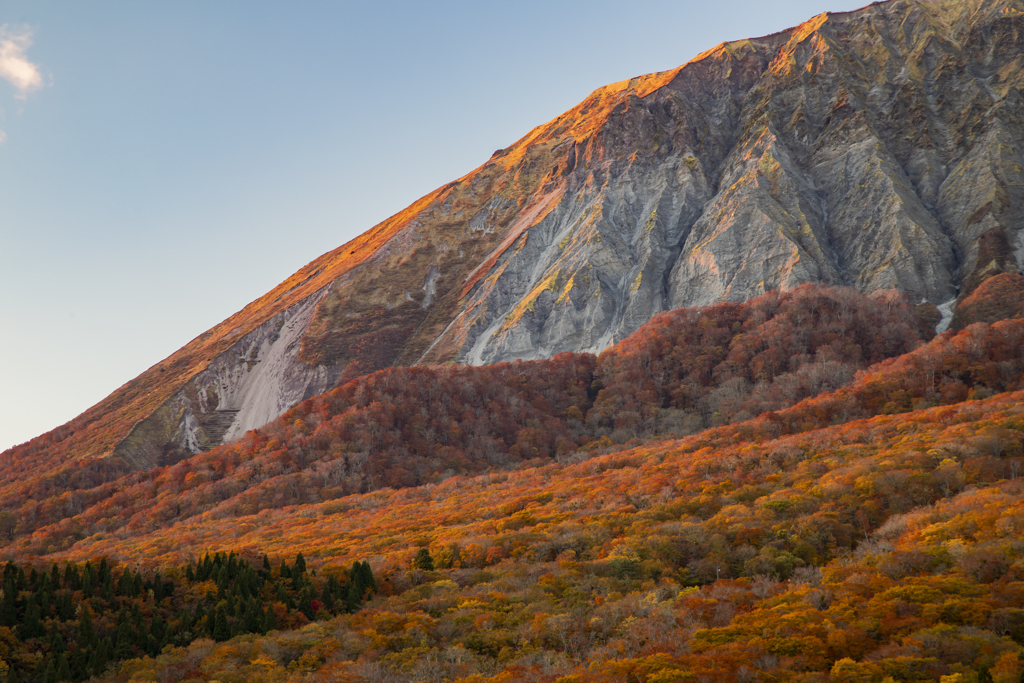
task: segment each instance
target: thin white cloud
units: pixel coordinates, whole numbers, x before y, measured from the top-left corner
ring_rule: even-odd
[[[0,145],[4,144],[6,141],[7,136],[5,131],[0,130]]]
[[[0,77],[13,85],[16,90],[16,97],[23,100],[28,93],[43,86],[43,80],[38,67],[26,58],[25,53],[32,43],[30,30],[26,28],[15,30],[5,23],[0,29]]]

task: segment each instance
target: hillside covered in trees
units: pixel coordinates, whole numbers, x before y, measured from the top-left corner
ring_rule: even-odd
[[[848,289],[806,285],[784,293],[773,292],[747,302],[688,309],[658,316],[598,359],[589,354],[561,354],[552,359],[474,367],[459,366],[392,368],[363,377],[300,404],[277,420],[231,444],[169,466],[134,473],[108,460],[70,461],[48,476],[35,476],[31,457],[3,464],[9,476],[0,510],[0,541],[17,554],[47,554],[99,533],[138,534],[203,513],[224,517],[302,503],[314,503],[357,492],[435,483],[448,477],[543,463],[581,451],[607,450],[632,441],[690,434],[708,427],[746,419],[846,385],[873,363],[909,352],[920,345],[920,318],[904,297],[888,291],[867,297]],[[937,387],[966,386],[960,377],[937,377]]]
[[[1024,667],[1023,491],[1018,478],[1024,464],[1024,390],[912,411],[882,415],[819,428],[811,420],[838,398],[829,394],[779,413],[779,420],[762,419],[609,453],[409,488],[355,494],[326,502],[221,519],[206,515],[133,539],[97,537],[53,558],[63,563],[97,556],[177,568],[206,548],[234,548],[245,558],[265,547],[273,558],[303,553],[320,577],[344,569],[353,557],[368,557],[380,591],[355,613],[322,614],[302,629],[241,633],[226,642],[205,636],[109,667],[103,680],[158,680],[545,681],[876,681],[891,680],[1016,681]],[[867,383],[887,380],[883,372],[863,377]]]
[[[1024,679],[1024,158],[1024,0],[892,0],[852,12],[825,13],[784,32],[719,45],[678,68],[611,84],[350,242],[321,257],[63,426],[0,454],[0,683],[313,683],[1023,683]]]
[[[393,368],[358,379],[308,401],[240,441],[168,467],[120,475],[71,464],[63,480],[21,482],[34,497],[3,516],[8,563],[0,609],[0,655],[8,681],[102,680],[580,682],[756,681],[923,681],[1016,683],[1024,670],[1024,488],[1024,319],[980,322],[924,340],[919,315],[902,297],[807,286],[753,300],[662,314],[603,355],[563,354],[551,360],[478,367]]]

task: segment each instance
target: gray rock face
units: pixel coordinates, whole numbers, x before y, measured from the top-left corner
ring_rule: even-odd
[[[1020,88],[1024,55],[1024,18],[1020,1],[964,0],[924,3],[895,0],[845,14],[823,15],[783,34],[725,45],[689,63],[651,92],[629,90],[590,139],[574,139],[573,168],[558,189],[557,205],[524,232],[465,301],[461,319],[443,333],[456,338],[454,359],[472,363],[543,357],[562,351],[598,351],[629,334],[660,310],[747,299],[771,289],[815,282],[853,286],[863,292],[894,288],[937,305],[954,299],[963,281],[976,267],[979,237],[992,229],[1004,230],[1020,266],[1024,250]]]
[[[334,386],[341,372],[340,366],[312,366],[297,360],[302,338],[307,331],[317,305],[326,292],[322,291],[286,309],[241,338],[135,428],[119,446],[116,455],[138,467],[175,461],[232,440],[274,419],[304,399],[317,395]]]
[[[617,331],[636,328],[659,311],[674,307],[666,296],[666,278],[679,253],[679,248],[710,195],[709,182],[694,156],[672,156],[648,167],[626,167],[618,177],[605,177],[597,191],[572,198],[562,197],[556,209],[532,227],[495,267],[498,277],[478,288],[467,304],[482,311],[468,334],[460,359],[476,364],[509,358],[543,358],[565,350],[599,351],[608,346]]]

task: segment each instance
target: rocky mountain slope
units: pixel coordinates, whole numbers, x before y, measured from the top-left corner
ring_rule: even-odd
[[[134,380],[70,424],[0,456],[0,471],[52,470],[68,460],[113,455],[134,469],[170,462],[239,435],[343,380],[392,365],[489,362],[547,357],[562,351],[600,351],[663,310],[750,298],[774,288],[817,282],[852,286],[864,292],[897,287],[949,322],[957,296],[966,297],[989,276],[1019,273],[1024,255],[1024,125],[1020,91],[1024,70],[1024,3],[1019,0],[892,0],[849,13],[825,14],[777,35],[723,44],[676,69],[606,86],[565,114],[534,130],[468,175],[437,190],[352,242],[316,260],[279,287]]]

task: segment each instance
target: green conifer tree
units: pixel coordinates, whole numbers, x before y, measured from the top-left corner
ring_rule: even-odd
[[[114,659],[118,660],[122,660],[134,657],[134,650],[133,646],[136,639],[136,636],[127,617],[122,620],[119,615],[118,624],[116,628],[113,655]],[[124,614],[122,609],[122,615]]]
[[[348,590],[346,598],[346,611],[350,613],[354,612],[358,610],[363,598],[363,592],[355,581],[349,581]]]
[[[222,642],[228,640],[231,636],[227,615],[222,604],[217,607],[212,636],[215,641]]]
[[[262,631],[264,619],[264,612],[261,604],[257,599],[252,599],[248,604],[244,624],[246,632],[253,633],[259,633]]]
[[[209,556],[207,552],[202,559],[197,564],[195,574],[195,580],[198,582],[206,581],[209,576],[208,571]]]
[[[66,654],[62,652],[58,657],[56,669],[56,677],[57,681],[65,682],[69,682],[72,680],[70,666]]]
[[[86,648],[82,647],[78,647],[69,655],[68,660],[70,671],[70,676],[69,680],[74,681],[81,681],[89,676],[86,672],[86,664],[88,660],[88,653]]]
[[[105,557],[101,559],[98,569],[97,576],[97,582],[101,584],[105,582],[110,576],[110,568]]]
[[[3,599],[0,603],[0,626],[14,627],[18,624],[17,611],[17,600],[18,592],[16,588],[15,580],[14,576],[8,574],[5,578],[4,583]]]
[[[206,616],[201,601],[196,606],[195,610],[191,618],[191,623],[195,630],[202,626],[201,622]]]
[[[248,599],[251,595],[249,575],[248,571],[244,570],[238,573],[235,582],[235,586],[238,593],[243,599]]]
[[[39,597],[38,602],[40,606],[41,615],[44,619],[49,618],[54,597],[52,592],[44,592]]]
[[[164,599],[164,591],[163,580],[159,570],[155,570],[153,578],[153,588],[155,601],[159,603]]]
[[[65,643],[57,627],[56,621],[51,623],[51,630],[49,638],[51,649],[51,653],[55,655],[66,651]]]
[[[110,637],[108,636],[101,641],[97,651],[96,669],[97,676],[105,671],[110,659],[111,654],[114,650],[113,643]]]
[[[135,602],[132,609],[131,618],[133,627],[132,631],[135,637],[134,643],[139,649],[143,650],[147,647],[148,635],[148,630],[146,626],[145,620],[142,614],[139,602]]]
[[[226,590],[230,581],[229,571],[227,565],[222,565],[216,577],[217,588]]]
[[[79,646],[91,649],[95,646],[97,638],[96,632],[92,621],[89,606],[83,605],[81,611],[78,626],[78,640]]]
[[[65,589],[59,603],[58,612],[61,620],[68,621],[72,619],[74,615],[74,607],[72,599],[72,593],[70,589]]]
[[[427,548],[420,548],[417,552],[413,560],[413,568],[425,571],[434,571],[434,563],[429,551]]]
[[[22,640],[42,637],[45,633],[45,629],[40,619],[40,607],[32,600],[26,610],[24,621],[21,628],[21,636]]]
[[[85,669],[84,673],[85,677],[98,676],[102,673],[97,671],[98,648],[94,648],[89,650],[88,656],[85,665]]]
[[[264,619],[262,627],[262,631],[264,634],[277,629],[277,623],[276,614],[273,605],[268,605],[264,615]]]
[[[364,581],[372,593],[376,593],[378,589],[378,585],[377,583],[371,567],[368,561],[364,561],[362,564],[362,568]]]
[[[299,604],[299,609],[308,619],[313,620],[314,614],[312,603],[312,599],[310,594],[310,590],[308,588],[302,592]]]
[[[70,590],[78,590],[80,587],[80,579],[77,567],[69,562],[65,564],[63,585]]]
[[[166,625],[159,613],[153,615],[150,632],[153,637],[158,643],[162,643],[164,641],[166,633]]]
[[[86,562],[82,573],[81,588],[86,598],[91,597],[95,588],[95,579],[92,567],[90,562]]]
[[[108,603],[113,604],[114,600],[114,589],[111,577],[108,573],[101,588],[101,598]]]

